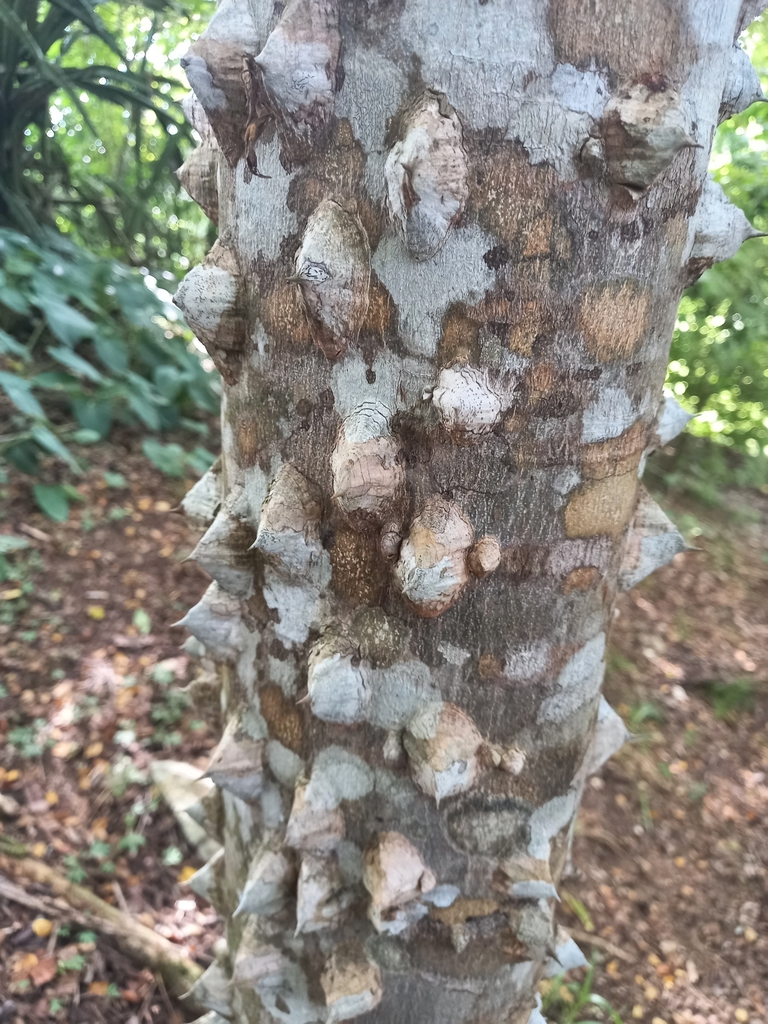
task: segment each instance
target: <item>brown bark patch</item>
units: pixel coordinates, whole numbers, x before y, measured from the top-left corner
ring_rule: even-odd
[[[552,249],[552,237],[554,222],[552,215],[545,215],[535,221],[528,233],[523,252],[523,257],[546,256],[550,254]]]
[[[238,464],[242,467],[251,467],[257,463],[262,449],[258,419],[247,417],[242,419],[237,423],[235,431]]]
[[[430,906],[430,916],[449,926],[460,924],[471,918],[485,917],[495,913],[499,910],[499,903],[493,899],[471,898],[458,897],[449,907]]]
[[[587,591],[599,576],[599,572],[597,568],[593,566],[581,566],[571,571],[563,582],[563,593],[567,595],[575,591]]]
[[[301,751],[304,739],[303,723],[301,714],[293,701],[285,697],[279,686],[271,685],[266,687],[259,692],[260,711],[268,727],[270,736],[276,739],[286,747],[296,753]]]
[[[483,654],[479,657],[478,664],[478,675],[480,679],[487,680],[496,679],[501,676],[504,668],[504,664],[502,660],[491,654]]]
[[[294,347],[308,348],[311,344],[308,325],[298,287],[293,284],[279,278],[277,272],[263,290],[260,305],[260,315],[263,327],[272,341]]]
[[[491,232],[504,245],[522,258],[550,254],[552,230],[555,222],[553,212],[553,199],[558,187],[557,175],[554,170],[543,165],[532,167],[524,149],[518,144],[509,142],[497,143],[490,148],[481,140],[469,141],[465,138],[474,172],[470,174],[469,216],[474,214],[482,226]]]
[[[602,362],[628,359],[635,353],[642,343],[651,318],[652,291],[631,279],[626,279],[593,285],[583,292],[579,301],[577,320],[588,351]]]
[[[511,296],[489,293],[475,306],[469,310],[471,316],[479,322],[486,323],[509,348],[513,352],[526,356],[532,356],[534,343],[540,338],[551,334],[559,318],[542,297],[531,293],[533,289],[523,289]]]
[[[438,353],[440,366],[450,366],[457,363],[477,364],[480,360],[480,353],[478,341],[479,331],[479,322],[468,315],[464,304],[452,304],[443,317],[441,338]]]
[[[390,326],[392,318],[392,297],[373,271],[370,279],[369,302],[367,312],[361,328],[361,334],[370,333],[379,336],[386,334]]]
[[[265,459],[272,444],[281,437],[281,423],[289,414],[289,404],[286,398],[272,390],[267,383],[251,375],[250,379],[244,381],[244,386],[236,396],[229,391],[227,406],[227,419],[233,429],[235,444],[235,453],[239,466],[246,468],[255,465]]]
[[[359,533],[347,525],[340,525],[336,531],[330,553],[332,569],[332,585],[337,594],[347,599],[354,604],[379,604],[388,580],[387,570],[378,551],[378,535],[372,532]]]
[[[636,471],[585,483],[577,490],[566,507],[565,514],[566,535],[569,539],[601,535],[618,536],[629,522],[634,509],[638,484]]]
[[[582,473],[585,478],[600,479],[636,472],[643,452],[647,444],[647,425],[641,422],[637,422],[618,437],[586,445],[582,450]]]
[[[558,61],[584,67],[595,61],[599,67],[609,66],[619,77],[634,77],[686,66],[691,54],[691,46],[685,46],[686,40],[678,12],[671,0],[649,0],[632,8],[631,16],[617,17],[614,5],[606,0],[552,0],[549,5],[547,20]]]

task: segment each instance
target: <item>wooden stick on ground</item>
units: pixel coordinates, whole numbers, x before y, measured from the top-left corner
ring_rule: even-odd
[[[603,950],[614,957],[628,963],[637,963],[637,958],[628,953],[610,941],[592,933],[579,929],[568,927],[568,932],[575,941],[580,944],[589,944]]]
[[[67,913],[79,923],[111,936],[122,951],[139,963],[160,974],[169,991],[177,997],[186,993],[203,972],[202,968],[191,960],[180,948],[121,910],[111,906],[90,891],[71,882],[53,868],[35,859],[0,856],[0,870],[18,881],[23,879],[47,886],[66,906],[51,906],[51,901],[31,896],[0,877],[0,894],[35,909],[45,906],[46,912]]]

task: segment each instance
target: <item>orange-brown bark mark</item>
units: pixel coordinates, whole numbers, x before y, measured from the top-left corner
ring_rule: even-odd
[[[296,753],[302,752],[304,747],[304,726],[301,712],[296,708],[295,700],[285,697],[281,689],[274,685],[269,685],[259,690],[259,698],[260,710],[271,735],[286,747]]]
[[[625,79],[671,72],[681,75],[697,54],[683,16],[669,0],[652,0],[625,10],[625,15],[618,20],[610,0],[596,4],[591,0],[559,0],[549,5],[548,24],[558,60],[580,66],[589,66],[593,61]],[[595,23],[598,18],[602,29],[598,34],[588,30],[588,26]]]
[[[390,583],[391,569],[379,552],[375,531],[362,533],[343,522],[338,522],[330,551],[333,570],[332,585],[337,594],[355,607],[361,605],[380,605]]]
[[[644,341],[651,322],[653,299],[652,289],[641,285],[634,279],[603,282],[589,286],[581,295],[578,302],[577,321],[588,350],[600,363],[629,360],[637,351]]]
[[[485,134],[467,133],[465,143],[472,171],[469,176],[470,192],[466,216],[476,218],[479,224],[493,234],[516,260],[531,260],[556,255],[566,227],[560,213],[558,201],[562,186],[554,170],[546,165],[533,166],[520,143],[495,140],[491,131]]]

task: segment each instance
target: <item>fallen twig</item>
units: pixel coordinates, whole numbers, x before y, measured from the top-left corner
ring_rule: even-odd
[[[572,938],[578,943],[590,944],[605,951],[613,957],[628,963],[636,963],[637,958],[626,952],[608,940],[584,930],[568,927],[568,931]]]
[[[79,923],[112,937],[123,952],[139,963],[157,972],[173,995],[180,996],[187,992],[204,971],[177,946],[120,909],[111,906],[88,890],[71,882],[57,871],[40,861],[26,857],[17,858],[0,855],[0,869],[8,875],[47,886],[59,899],[59,913],[66,913]],[[24,894],[24,899],[17,899],[18,893],[9,897],[32,907],[29,899],[37,899]],[[52,912],[51,907],[46,907],[46,912]]]

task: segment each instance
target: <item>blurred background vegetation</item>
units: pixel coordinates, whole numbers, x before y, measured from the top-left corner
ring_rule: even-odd
[[[215,237],[215,228],[179,186],[174,173],[196,141],[178,103],[188,89],[177,61],[212,13],[214,0],[0,0],[0,421],[0,470],[9,463],[28,474],[39,504],[51,516],[65,518],[74,476],[86,465],[87,447],[107,437],[116,424],[135,425],[147,434],[145,453],[160,467],[181,476],[186,466],[199,470],[213,459],[204,442],[219,401],[218,375],[169,302],[179,278],[203,257]],[[656,484],[692,492],[705,501],[718,502],[724,483],[768,487],[768,239],[750,241],[733,260],[712,269],[682,298],[671,354],[667,388],[696,416],[672,459],[658,459],[649,471]],[[768,138],[768,105],[758,104],[720,126],[715,143],[712,172],[757,228],[768,231],[768,179],[763,171]],[[754,24],[744,42],[756,67],[768,76],[768,18]],[[171,445],[152,436],[174,431]]]

